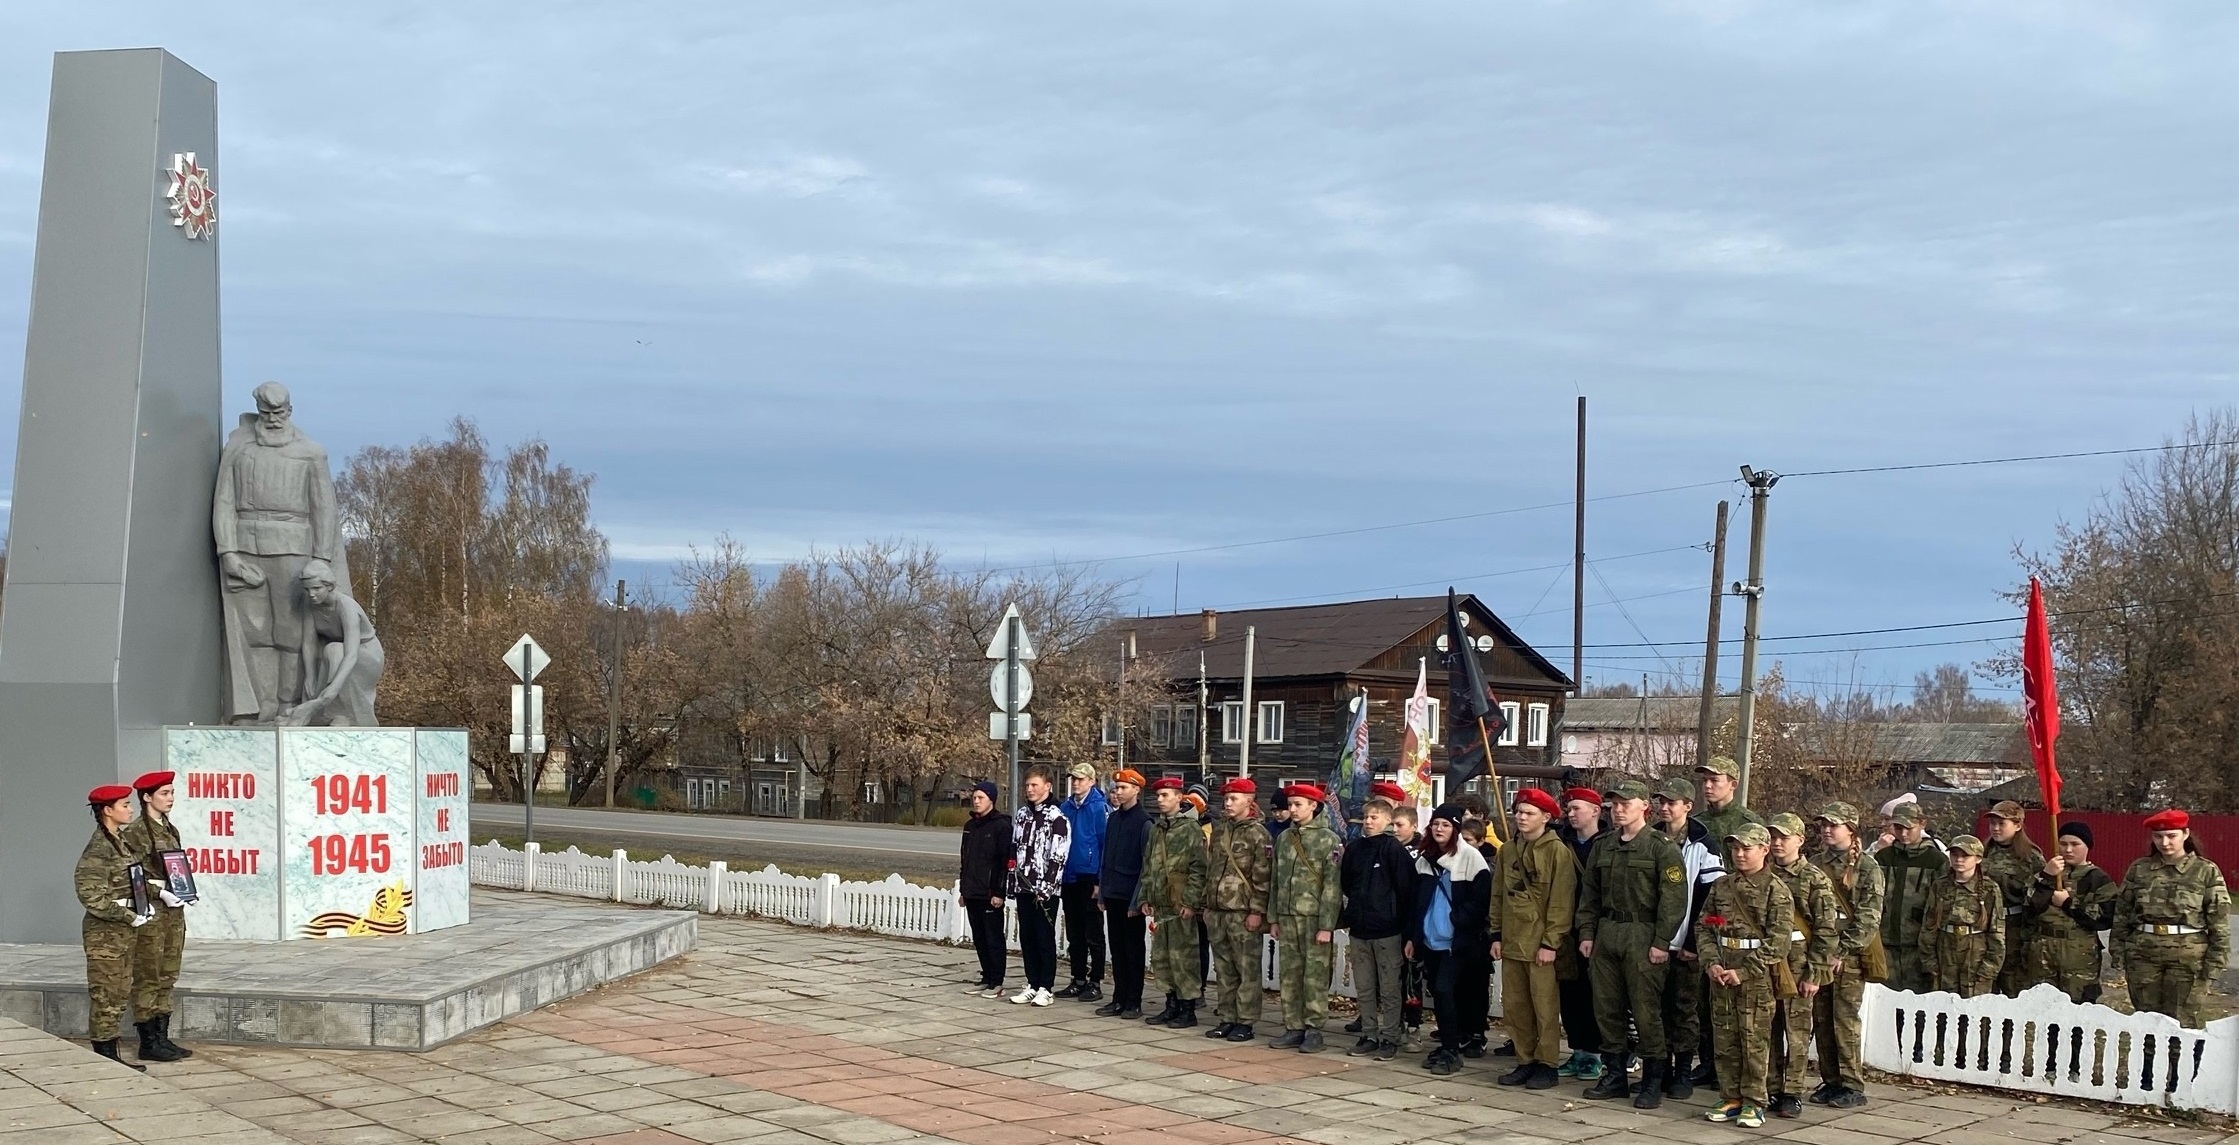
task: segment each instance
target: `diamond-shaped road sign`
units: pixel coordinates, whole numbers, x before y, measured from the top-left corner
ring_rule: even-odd
[[[1020,611],[1015,603],[1008,607],[997,628],[997,633],[985,653],[986,658],[992,660],[1006,660],[1010,654],[1010,635],[1012,628],[1012,620],[1020,620]],[[1022,620],[1018,624],[1019,635],[1018,660],[1029,661],[1036,659],[1036,652]]]
[[[524,683],[532,681],[547,667],[550,661],[549,656],[529,634],[523,634],[506,652],[504,658],[507,666]]]

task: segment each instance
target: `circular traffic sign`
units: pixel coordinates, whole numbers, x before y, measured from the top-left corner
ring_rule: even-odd
[[[1033,694],[1033,679],[1028,665],[1022,661],[1017,665],[1019,694],[1015,704],[1009,702],[1008,673],[1009,666],[1006,661],[993,664],[990,679],[990,696],[998,711],[1022,711],[1031,701]]]

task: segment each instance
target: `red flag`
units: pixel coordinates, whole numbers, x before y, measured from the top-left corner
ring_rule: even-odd
[[[2055,751],[2060,725],[2054,658],[2040,582],[2033,576],[2024,637],[2022,672],[2026,727],[2042,800],[2055,833],[2060,810],[2061,777],[2057,769]]]

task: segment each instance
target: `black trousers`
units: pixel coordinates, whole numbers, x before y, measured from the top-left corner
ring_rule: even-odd
[[[964,907],[971,930],[973,944],[980,963],[982,982],[992,987],[1003,985],[1006,970],[1005,911],[1002,905],[992,905],[985,899],[969,900]]]
[[[1103,916],[1107,930],[1113,984],[1110,1001],[1124,1009],[1141,1007],[1146,967],[1146,921],[1138,914],[1130,915],[1128,901],[1107,899],[1104,903]]]
[[[1489,1027],[1491,961],[1488,949],[1474,952],[1455,954],[1457,981],[1455,989],[1455,1003],[1464,1041],[1485,1036]],[[1446,1014],[1440,1010],[1440,1021],[1443,1028]]]
[[[1457,995],[1461,976],[1461,959],[1451,952],[1418,946],[1417,951],[1432,1007],[1437,1019],[1435,1035],[1439,1047],[1448,1051],[1458,1050],[1470,1035],[1464,1032]]]
[[[1597,1055],[1603,1051],[1598,1021],[1594,1011],[1591,981],[1582,963],[1576,978],[1558,982],[1561,1017],[1566,1039],[1574,1051]]]
[[[1054,988],[1057,960],[1055,929],[1060,903],[1056,896],[1046,899],[1022,894],[1016,900],[1022,962],[1027,986],[1039,989]]]
[[[1071,977],[1073,981],[1093,984],[1102,982],[1106,958],[1104,929],[1098,908],[1095,879],[1082,878],[1066,883],[1061,891]]]

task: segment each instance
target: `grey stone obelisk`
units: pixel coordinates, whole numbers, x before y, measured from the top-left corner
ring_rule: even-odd
[[[174,157],[191,152],[204,170],[217,169],[215,84],[161,49],[61,53],[56,55],[35,256],[0,639],[0,942],[76,943],[81,917],[71,870],[94,825],[84,804],[87,789],[158,768],[162,725],[218,721],[221,641],[211,528],[212,480],[222,442],[217,236],[194,238],[174,222],[168,193]]]

